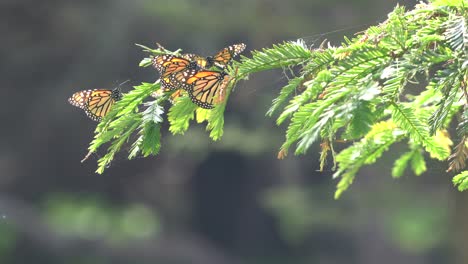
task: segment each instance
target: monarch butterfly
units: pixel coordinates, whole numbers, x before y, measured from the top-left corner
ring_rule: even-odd
[[[187,90],[192,101],[200,107],[207,109],[211,109],[214,107],[214,103],[224,100],[225,89],[227,85],[231,78],[226,72],[214,71],[192,71],[187,73],[184,81],[185,89]]]
[[[115,101],[122,99],[122,94],[118,87],[112,90],[107,89],[103,89],[85,90],[74,93],[68,100],[69,103],[84,110],[89,118],[95,121],[100,121],[110,110]]]
[[[246,46],[243,42],[239,44],[235,44],[227,47],[223,49],[217,53],[213,56],[209,56],[205,58],[194,54],[186,54],[182,56],[188,60],[194,61],[202,68],[207,69],[212,67],[217,66],[221,68],[225,68],[232,59],[236,56],[243,52]]]
[[[157,69],[161,76],[161,85],[164,91],[180,89],[180,75],[175,74],[188,70],[197,69],[197,63],[189,60],[185,58],[172,55],[158,55],[153,58],[153,66]]]

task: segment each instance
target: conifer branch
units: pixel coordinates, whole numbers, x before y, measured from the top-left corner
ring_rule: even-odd
[[[305,154],[317,142],[321,142],[320,170],[324,169],[326,159],[330,151],[336,160],[332,167],[337,169],[334,176],[340,178],[335,196],[337,198],[350,186],[361,167],[376,162],[393,143],[406,139],[410,149],[395,161],[391,176],[396,178],[401,177],[407,167],[411,167],[414,174],[419,175],[426,171],[426,153],[433,159],[446,160],[450,154],[451,136],[447,131],[455,116],[462,116],[457,129],[459,142],[450,158],[449,170],[464,170],[468,153],[465,142],[468,135],[468,94],[466,85],[468,78],[468,4],[464,1],[435,0],[430,3],[420,3],[411,11],[399,6],[390,13],[386,21],[357,34],[351,39],[345,38],[340,46],[334,47],[327,43],[315,48],[307,47],[302,40],[281,43],[258,51],[252,51],[250,57],[244,56],[224,69],[231,78],[214,109],[201,109],[186,96],[179,97],[168,109],[163,108],[171,93],[163,92],[154,100],[147,102],[151,94],[160,89],[159,83],[143,83],[124,95],[97,127],[95,137],[89,148],[90,153],[96,152],[103,144],[110,143],[106,154],[99,161],[98,173],[102,173],[111,162],[114,156],[130,138],[137,138],[131,145],[129,157],[157,155],[161,145],[161,135],[162,113],[167,112],[170,133],[183,135],[193,120],[199,123],[205,122],[212,139],[218,140],[223,136],[225,104],[238,80],[247,80],[250,75],[261,71],[290,68],[296,73],[281,90],[266,115],[271,117],[277,113],[276,124],[289,123],[277,158],[284,158],[295,144],[294,154]],[[152,56],[163,54],[181,55],[181,50],[171,51],[159,46],[155,48],[140,46],[150,55],[143,59],[139,66],[145,67],[151,64]],[[468,189],[466,170],[453,179],[460,190]],[[332,147],[337,140],[354,140],[353,144],[338,153]],[[411,96],[406,90],[409,84],[424,85],[424,91]]]

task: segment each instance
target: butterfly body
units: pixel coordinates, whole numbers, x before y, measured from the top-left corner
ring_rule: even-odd
[[[221,68],[225,68],[229,64],[233,58],[243,52],[246,47],[246,45],[242,43],[238,44],[234,44],[223,49],[217,53],[213,56],[202,57],[195,54],[186,54],[182,56],[191,61],[195,61],[200,68],[205,69],[209,69],[214,66]]]
[[[95,121],[99,121],[109,112],[111,108],[114,103],[122,98],[122,94],[118,88],[112,90],[108,89],[101,89],[85,90],[74,93],[68,100],[69,103],[84,110],[89,118]]]
[[[223,68],[225,67],[223,66],[215,63],[216,61],[213,56],[208,56],[202,60],[197,61],[197,63],[203,64],[203,67],[206,68],[210,68],[214,66],[215,65],[219,66]]]

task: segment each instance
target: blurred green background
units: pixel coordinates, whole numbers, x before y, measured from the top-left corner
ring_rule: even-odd
[[[121,263],[198,263],[202,264],[259,263],[355,263],[366,264],[468,263],[468,219],[467,194],[457,192],[451,185],[451,175],[445,173],[446,164],[430,163],[428,172],[418,178],[408,174],[398,180],[391,179],[391,166],[404,147],[395,145],[376,165],[363,169],[349,191],[338,201],[332,200],[336,181],[331,179],[332,171],[318,172],[318,144],[308,155],[277,161],[276,153],[283,140],[284,127],[276,128],[274,120],[264,117],[271,101],[288,80],[281,71],[260,73],[238,84],[227,105],[225,134],[220,142],[211,142],[202,125],[194,124],[184,136],[172,136],[164,129],[161,156],[127,161],[125,153],[118,156],[103,176],[95,174],[97,155],[81,165],[96,123],[88,119],[82,111],[68,104],[67,99],[74,91],[103,87],[110,88],[129,78],[133,85],[157,80],[157,74],[153,68],[139,68],[138,64],[145,55],[134,43],[152,46],[157,42],[170,49],[209,55],[228,45],[243,42],[248,45],[244,54],[286,40],[304,39],[308,45],[316,47],[326,38],[335,44],[372,24],[382,22],[398,2],[385,0],[290,0],[223,0],[173,1],[127,0],[62,1],[44,0],[0,0],[0,52],[2,133],[0,155],[0,263],[59,263],[82,264]],[[411,9],[417,1],[398,1]],[[130,90],[128,83],[122,90]]]

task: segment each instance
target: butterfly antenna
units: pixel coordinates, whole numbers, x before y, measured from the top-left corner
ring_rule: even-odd
[[[130,81],[130,79],[127,79],[127,80],[119,84],[116,88],[120,93],[121,91],[120,87],[124,84]]]
[[[119,84],[118,87],[119,87],[126,83],[130,81],[130,79],[127,79],[127,80]]]

